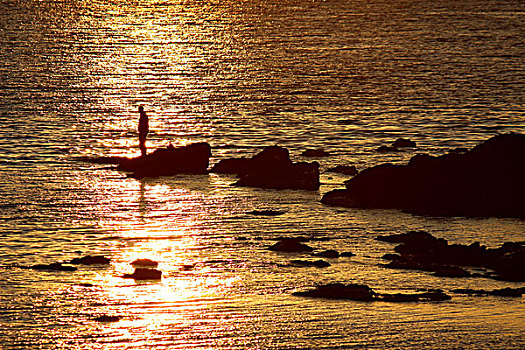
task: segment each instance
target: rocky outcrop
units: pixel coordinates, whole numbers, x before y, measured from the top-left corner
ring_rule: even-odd
[[[267,147],[261,152],[251,158],[228,159],[222,160],[213,167],[210,172],[233,174],[239,176],[239,180],[233,185],[245,187],[254,187],[274,189],[289,189],[316,190],[320,187],[319,178],[319,164],[316,162],[303,162],[293,163],[290,158],[288,150],[278,146]]]
[[[328,205],[359,208],[372,208],[399,209],[415,214],[441,216],[493,217],[506,217],[525,218],[525,163],[525,135],[515,134],[507,134],[494,137],[463,154],[459,153],[448,154],[436,157],[428,155],[416,155],[405,165],[384,164],[363,170],[353,178],[346,182],[346,189],[331,191],[323,196],[322,202]]]
[[[132,262],[131,265],[136,266],[152,267],[156,267],[158,266],[158,262],[150,259],[144,258],[140,259],[137,259]]]
[[[402,293],[391,294],[385,293],[377,293],[367,285],[353,284],[346,285],[339,283],[331,283],[333,284],[321,285],[307,291],[295,292],[292,295],[316,298],[333,299],[339,299],[371,302],[372,301],[399,302],[411,302],[434,301],[444,301],[449,300],[452,298],[440,290],[435,290],[418,293],[412,293],[408,294]]]
[[[136,268],[134,272],[131,274],[125,274],[121,277],[125,278],[129,278],[137,280],[157,280],[161,279],[162,275],[162,272],[158,270],[154,269],[144,268]]]
[[[463,267],[483,267],[494,271],[483,276],[508,281],[525,281],[525,242],[518,243],[508,242],[497,248],[488,248],[476,242],[469,245],[455,244],[449,244],[447,240],[437,238],[424,231],[412,231],[401,235],[379,236],[378,240],[401,244],[395,247],[397,254],[390,254],[384,257],[392,261],[385,267],[400,269],[413,269],[434,272],[436,276],[453,277],[462,277],[481,276],[480,274],[472,274]]]
[[[298,259],[290,261],[290,266],[301,267],[314,267],[323,268],[331,266],[331,264],[323,260],[303,260]]]
[[[159,149],[143,157],[132,158],[120,157],[107,157],[83,158],[82,160],[94,163],[111,164],[117,165],[117,170],[131,172],[134,178],[169,176],[179,174],[208,174],[209,159],[211,155],[211,146],[207,143],[196,143],[185,146],[176,148],[170,144],[168,147]]]
[[[76,258],[72,259],[69,263],[71,264],[78,265],[109,265],[111,260],[109,258],[102,256],[84,256],[86,257]]]

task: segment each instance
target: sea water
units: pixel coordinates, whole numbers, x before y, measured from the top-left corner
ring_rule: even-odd
[[[413,1],[399,0],[297,1],[95,0],[17,0],[0,2],[0,345],[1,349],[334,349],[338,348],[505,349],[525,347],[525,305],[523,298],[477,297],[452,294],[453,300],[439,303],[394,303],[316,300],[292,296],[292,292],[331,282],[366,284],[380,292],[414,292],[421,289],[485,288],[523,287],[524,283],[510,283],[481,278],[456,279],[436,277],[425,272],[384,269],[382,255],[393,251],[392,245],[374,240],[377,235],[423,230],[454,243],[500,246],[505,241],[525,241],[525,222],[513,219],[417,217],[394,210],[363,210],[326,207],[318,201],[330,189],[342,188],[347,177],[323,171],[338,164],[356,165],[359,170],[386,162],[404,164],[416,153],[443,154],[456,147],[471,147],[496,134],[525,131],[525,3],[519,0]],[[293,160],[309,160],[299,155],[307,148],[323,148],[333,156],[319,159],[322,185],[319,191],[280,191],[232,187],[235,177],[224,175],[184,175],[138,181],[104,166],[79,162],[81,156],[107,155],[138,156],[137,106],[143,105],[150,118],[149,150],[206,141],[212,146],[211,164],[228,157],[251,156],[270,144],[288,148]],[[325,269],[286,267],[291,259],[308,257],[282,254],[267,250],[279,237],[314,236],[313,248],[354,252],[351,258],[327,259],[332,265]],[[82,267],[76,272],[43,272],[13,267],[62,261],[85,255],[103,255],[112,259],[107,267]],[[159,281],[137,282],[122,278],[137,257],[157,260],[164,277]],[[376,152],[377,147],[389,144],[400,136],[417,141],[417,149],[385,154]],[[273,217],[250,215],[250,210],[281,210],[285,214]],[[121,316],[118,322],[97,322],[100,315]]]

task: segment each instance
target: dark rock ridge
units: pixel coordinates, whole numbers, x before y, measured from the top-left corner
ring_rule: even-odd
[[[491,291],[480,289],[479,290],[475,289],[455,289],[451,291],[454,293],[472,295],[480,296],[489,295],[494,296],[517,297],[521,297],[525,292],[525,287],[520,288],[509,288],[495,289]]]
[[[39,264],[25,267],[21,267],[21,268],[28,269],[44,271],[62,271],[69,272],[78,271],[77,267],[63,264],[58,262],[54,262],[56,263],[44,264]]]
[[[362,171],[346,183],[346,189],[331,191],[323,196],[322,203],[329,205],[359,208],[372,208],[399,209],[415,214],[441,216],[488,217],[512,217],[525,219],[525,162],[525,135],[517,134],[497,135],[463,154],[459,153],[448,154],[436,157],[422,154],[414,156],[407,165],[382,164]]]
[[[167,176],[179,174],[208,174],[209,159],[211,155],[211,146],[207,143],[196,143],[185,146],[176,148],[170,144],[168,147],[158,149],[144,157],[129,158],[125,157],[109,157],[83,158],[82,160],[94,163],[109,164],[115,164],[119,170],[133,173],[132,177],[137,178]]]
[[[258,216],[277,216],[282,215],[286,213],[286,211],[272,210],[254,210],[246,213],[246,214]]]
[[[251,158],[228,159],[222,160],[212,167],[211,172],[217,173],[236,174],[240,179],[233,185],[247,187],[254,187],[274,189],[288,189],[315,190],[319,189],[319,164],[316,162],[303,162],[293,163],[290,159],[288,150],[282,147],[276,146],[267,147],[261,152]]]
[[[290,261],[290,266],[305,267],[314,267],[323,268],[331,266],[331,264],[323,260],[313,260],[315,261],[309,260],[302,260],[296,259],[298,260],[294,260]]]
[[[367,285],[353,284],[346,285],[339,283],[331,283],[333,284],[321,285],[311,290],[299,292],[294,292],[293,295],[317,298],[334,299],[340,299],[360,301],[365,301],[408,302],[433,301],[442,301],[449,300],[452,298],[440,290],[427,291],[422,293],[406,294],[402,293],[390,294],[377,293]]]
[[[469,245],[455,244],[450,244],[445,239],[437,238],[424,231],[411,231],[405,234],[376,237],[378,240],[401,244],[395,247],[397,254],[389,254],[383,257],[392,261],[386,267],[401,269],[413,269],[434,272],[437,276],[459,277],[481,276],[472,274],[463,268],[465,266],[486,268],[494,271],[483,276],[508,281],[525,281],[525,243],[518,243],[508,242],[497,248],[488,248],[476,242]]]

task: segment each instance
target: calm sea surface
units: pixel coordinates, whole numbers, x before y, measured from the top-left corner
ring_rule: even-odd
[[[494,248],[506,241],[525,241],[525,222],[516,220],[416,217],[396,211],[342,209],[322,206],[318,199],[330,189],[341,187],[346,177],[324,172],[320,191],[278,191],[231,187],[234,176],[178,176],[138,181],[106,168],[77,161],[79,155],[138,155],[137,107],[143,104],[150,117],[150,149],[207,140],[213,147],[212,164],[225,157],[254,155],[265,146],[277,144],[288,148],[294,160],[306,160],[299,155],[307,148],[324,148],[334,155],[320,160],[322,170],[338,164],[353,164],[361,169],[385,162],[405,163],[415,152],[442,154],[455,147],[470,147],[498,133],[525,132],[525,3],[521,0],[410,1],[404,0],[251,1],[139,0],[1,0],[0,5],[0,321],[0,349],[334,349],[338,348],[397,349],[512,349],[525,348],[525,299],[453,295],[453,300],[441,303],[399,304],[317,300],[295,297],[290,293],[328,282],[363,283],[381,292],[413,292],[420,288],[499,288],[525,285],[484,279],[455,279],[434,277],[425,272],[384,269],[378,265],[394,246],[373,240],[378,234],[401,233],[420,228],[456,243],[480,242]],[[282,267],[295,257],[266,250],[278,237],[299,235],[332,238],[308,243],[315,248],[354,252],[357,256],[331,260],[327,269]],[[110,267],[82,267],[76,272],[38,272],[8,267],[66,260],[91,253],[111,257]],[[129,263],[137,258],[157,259],[164,276],[160,282],[137,282],[119,277],[134,270]],[[381,155],[374,149],[405,136],[419,143],[417,151]],[[252,216],[247,212],[262,209],[283,210],[285,214],[274,217]],[[122,316],[119,322],[101,323],[93,319],[101,315]]]

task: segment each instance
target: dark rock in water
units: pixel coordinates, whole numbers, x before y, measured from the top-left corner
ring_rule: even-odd
[[[339,258],[340,254],[335,250],[329,249],[331,250],[326,250],[315,254],[313,255],[318,256],[326,258]]]
[[[142,268],[136,268],[133,274],[126,274],[121,277],[126,278],[132,278],[136,280],[157,280],[161,279],[162,275],[162,272],[158,270],[154,269]]]
[[[397,209],[420,215],[480,217],[506,217],[525,218],[525,163],[525,135],[517,134],[506,134],[493,137],[463,154],[448,154],[437,157],[426,155],[415,155],[407,165],[399,165],[385,164],[365,169],[346,183],[347,189],[331,191],[323,196],[322,203],[329,205],[360,208],[374,208]]]
[[[261,152],[249,159],[243,158],[235,160],[234,159],[221,161],[211,170],[215,172],[235,174],[239,176],[239,180],[234,184],[237,186],[256,187],[274,189],[289,189],[316,190],[320,187],[319,178],[319,164],[316,162],[309,163],[305,162],[293,163],[290,159],[288,150],[278,146],[267,147]]]
[[[327,157],[331,156],[331,154],[321,148],[317,148],[319,149],[308,149],[301,153],[301,156],[308,157]]]
[[[80,283],[76,285],[78,286],[87,288],[91,288],[95,286],[94,284],[90,283]]]
[[[351,252],[347,251],[349,252],[343,252],[339,255],[342,257],[350,257],[355,256],[355,254]]]
[[[474,289],[457,289],[451,291],[459,294],[478,295],[489,295],[496,296],[517,297],[521,297],[525,292],[525,287],[520,288],[509,288],[497,289],[490,291],[485,290],[481,289],[478,290]]]
[[[46,264],[39,264],[30,266],[28,267],[24,267],[26,268],[34,270],[53,271],[62,271],[69,272],[78,271],[77,267],[74,266],[64,265],[62,263],[54,262],[56,263]]]
[[[137,178],[167,176],[179,174],[208,174],[209,159],[211,155],[211,148],[209,144],[205,143],[196,143],[185,146],[176,148],[170,144],[167,148],[158,149],[144,157],[131,158],[121,157],[102,157],[87,159],[83,159],[95,163],[114,164],[118,165],[117,169],[119,170],[133,173],[132,177]]]
[[[429,292],[409,294],[402,293],[390,294],[377,294],[376,300],[391,302],[409,302],[432,301],[444,301],[449,300],[452,298],[442,291],[429,291]]]
[[[402,138],[398,138],[392,145],[392,147],[401,148],[412,148],[416,147],[416,142],[408,139]]]
[[[337,165],[337,166],[330,168],[325,171],[330,172],[332,172],[346,175],[353,176],[357,175],[358,173],[356,166],[341,165]]]
[[[335,283],[331,284],[318,286],[312,290],[300,292],[294,292],[293,295],[318,298],[335,299],[343,299],[361,301],[372,301],[375,299],[376,293],[369,287],[365,285],[353,284],[346,285],[339,283]]]
[[[100,315],[102,316],[95,317],[94,320],[100,322],[116,322],[120,320],[121,320],[122,317],[121,316],[111,315]]]
[[[135,259],[131,264],[131,265],[136,266],[140,266],[157,267],[159,263],[150,259]]]
[[[69,263],[71,264],[78,265],[109,265],[110,263],[110,259],[106,257],[102,256],[84,256],[86,257],[72,259]]]
[[[292,293],[293,295],[317,298],[336,299],[343,299],[361,301],[375,301],[398,302],[414,302],[437,301],[444,301],[449,300],[452,298],[440,290],[427,291],[423,293],[405,294],[401,293],[393,294],[387,294],[377,293],[370,288],[369,286],[356,284],[345,285],[340,283],[331,284],[318,286],[314,289],[308,291]]]
[[[470,245],[450,244],[446,240],[437,238],[424,231],[412,231],[401,235],[381,236],[376,239],[402,244],[395,247],[396,254],[391,254],[384,257],[392,261],[386,267],[401,269],[413,269],[434,272],[437,276],[456,277],[469,277],[473,275],[461,267],[467,266],[488,268],[495,271],[484,277],[489,277],[509,281],[525,281],[525,242],[517,243],[509,242],[505,243],[499,248],[490,249],[476,241]]]
[[[292,266],[309,267],[316,267],[323,268],[331,266],[331,264],[323,260],[317,260],[313,261],[307,260],[293,260],[290,262]]]
[[[382,145],[375,150],[380,153],[385,153],[400,152],[400,150],[396,147],[392,146],[388,146]]]
[[[286,213],[286,211],[270,210],[255,210],[253,211],[248,212],[245,214],[260,216],[277,216],[282,215]]]
[[[289,238],[291,239],[284,239],[273,245],[269,247],[269,250],[276,251],[292,253],[308,252],[312,252],[313,248],[301,242],[297,239]]]

